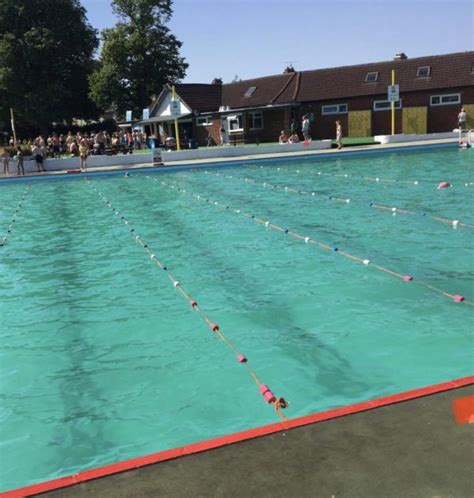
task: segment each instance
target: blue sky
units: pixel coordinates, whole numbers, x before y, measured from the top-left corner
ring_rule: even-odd
[[[173,17],[169,25],[173,33],[183,42],[182,54],[190,65],[184,82],[209,82],[215,77],[221,77],[227,83],[237,75],[242,79],[281,73],[289,61],[298,70],[302,70],[387,60],[402,51],[410,57],[474,50],[474,0],[323,0],[175,0]],[[109,0],[82,0],[91,23],[96,29],[113,26],[115,22]]]

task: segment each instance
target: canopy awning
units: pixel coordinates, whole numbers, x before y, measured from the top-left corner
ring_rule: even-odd
[[[262,111],[281,110],[287,108],[293,108],[302,106],[300,102],[291,102],[293,103],[277,104],[271,104],[258,106],[239,108],[231,108],[224,110],[203,112],[199,113],[199,116],[216,115],[231,115],[236,113],[240,113],[250,111]]]
[[[182,114],[178,116],[173,116],[169,115],[163,116],[159,116],[153,117],[139,121],[138,124],[141,125],[146,125],[155,123],[172,122],[176,119],[180,119],[184,117],[188,117],[192,115],[192,113],[185,113],[187,114]]]

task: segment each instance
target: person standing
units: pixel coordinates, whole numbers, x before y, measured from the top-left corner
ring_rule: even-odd
[[[297,123],[295,118],[293,118],[290,125],[290,135],[292,135],[297,134],[298,130],[298,128]]]
[[[87,165],[87,159],[89,150],[85,139],[82,139],[80,144],[79,147],[80,163],[80,167],[81,171],[86,171]]]
[[[336,125],[336,139],[337,147],[339,150],[342,149],[342,128],[340,120],[337,120],[335,121]]]
[[[45,170],[43,164],[43,148],[38,144],[40,143],[35,143],[35,144],[32,150],[32,153],[35,159],[36,164],[38,173],[39,172],[44,172]]]
[[[17,151],[16,155],[17,161],[17,175],[23,175],[25,174],[24,167],[24,154],[21,148],[21,146],[17,146]]]
[[[461,110],[458,115],[458,128],[461,130],[467,129],[467,114],[464,109],[465,108],[461,108]]]
[[[302,131],[305,141],[307,141],[307,142],[311,140],[310,131],[310,121],[308,115],[304,115],[303,117],[302,124]]]
[[[7,148],[4,148],[3,152],[1,158],[2,156],[3,165],[4,169],[3,173],[9,175],[9,169],[10,153]]]
[[[222,124],[220,131],[220,135],[221,145],[223,146],[227,145],[227,134],[225,129],[223,125]]]

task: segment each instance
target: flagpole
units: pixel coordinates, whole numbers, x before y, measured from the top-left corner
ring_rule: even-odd
[[[11,124],[14,140],[15,146],[17,142],[15,126],[14,113],[13,108],[10,108],[11,120]]]
[[[178,120],[176,117],[174,120],[175,127],[176,141],[177,152],[178,151],[180,151],[180,142],[179,129]],[[172,98],[174,102],[176,100],[176,96],[175,87],[173,84],[172,89]]]
[[[395,103],[392,99],[391,104],[391,135],[394,135],[395,133]],[[396,85],[395,84],[395,70],[392,69],[391,73],[392,79],[392,86]]]

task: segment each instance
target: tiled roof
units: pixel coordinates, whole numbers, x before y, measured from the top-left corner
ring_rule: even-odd
[[[396,74],[396,83],[400,85],[400,91],[404,92],[465,86],[474,85],[474,75],[471,68],[474,63],[474,52],[464,52],[464,53],[396,60],[385,62],[301,72],[301,83],[296,100],[300,101],[323,100],[379,94],[386,94],[388,85],[391,84],[391,70],[394,69]],[[431,76],[423,78],[417,78],[417,69],[423,66],[431,66]],[[379,72],[379,80],[375,83],[365,83],[365,79],[368,72]]]
[[[225,84],[176,84],[176,91],[192,110],[202,112],[217,111],[220,106],[228,106],[232,109],[247,108],[279,104],[341,99],[354,97],[374,95],[386,95],[388,86],[391,82],[391,70],[396,69],[396,83],[400,85],[400,92],[445,89],[474,85],[474,51],[459,53],[395,60],[350,66],[304,71],[263,77]],[[424,66],[431,66],[431,75],[427,77],[417,78],[417,69]],[[378,81],[373,83],[365,83],[368,72],[378,72]],[[165,89],[156,100],[153,106],[154,108],[168,90]],[[250,87],[256,87],[249,97],[244,96]]]
[[[474,84],[474,51],[460,53],[405,59],[359,65],[306,71],[253,79],[223,85],[222,98],[222,105],[227,105],[232,108],[251,107],[263,105],[338,99],[369,95],[386,94],[388,86],[391,82],[391,70],[396,69],[396,83],[400,85],[401,92],[469,86]],[[423,78],[416,78],[417,69],[423,66],[431,66],[431,76]],[[367,72],[379,72],[378,82],[373,83],[365,83]],[[250,86],[257,86],[251,97],[245,99],[244,94]]]
[[[294,80],[295,73],[290,73],[240,81],[223,85],[222,98],[222,105],[233,108],[252,107],[270,104],[287,85],[290,80],[291,87],[291,80]],[[245,92],[252,86],[257,87],[250,97],[244,97]]]
[[[185,83],[175,85],[176,91],[179,95],[194,112],[194,110],[202,112],[217,110],[221,106],[222,96],[222,84],[183,84]]]

